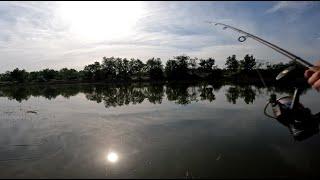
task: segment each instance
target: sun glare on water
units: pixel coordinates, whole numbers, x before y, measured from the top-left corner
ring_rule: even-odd
[[[108,161],[112,163],[116,163],[118,160],[118,154],[114,152],[109,152],[111,153],[108,153],[107,157],[106,157]]]
[[[60,2],[56,13],[69,27],[70,32],[80,38],[88,40],[102,40],[115,39],[127,36],[132,32],[134,27],[138,21],[144,14],[144,10],[142,2],[110,2],[97,1],[93,2],[80,1],[78,2],[70,1],[68,2]]]

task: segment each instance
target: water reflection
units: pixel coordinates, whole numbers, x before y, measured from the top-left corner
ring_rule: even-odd
[[[106,157],[107,161],[112,163],[116,163],[118,161],[118,157],[119,158],[117,153],[113,152],[109,152]]]
[[[117,152],[113,151],[109,151],[105,156],[105,162],[106,160],[105,169],[105,176],[108,177],[112,176],[116,171],[116,165],[119,160],[119,154]]]
[[[12,99],[20,102],[27,100],[31,97],[44,97],[48,99],[54,99],[60,95],[67,99],[80,93],[84,93],[86,98],[91,101],[104,104],[106,108],[134,104],[139,104],[146,100],[154,104],[161,104],[163,99],[164,98],[175,103],[184,105],[199,101],[205,101],[213,102],[216,98],[214,93],[220,90],[223,85],[219,83],[209,84],[204,83],[202,84],[183,84],[130,84],[118,86],[106,85],[67,85],[45,86],[4,86],[0,87],[0,97],[6,97],[11,100]],[[252,104],[255,100],[257,95],[267,93],[291,93],[290,89],[286,87],[273,87],[263,88],[256,85],[228,85],[225,95],[227,102],[234,104],[236,104],[239,99],[243,99],[246,104]],[[304,92],[305,94],[306,89],[305,87]]]
[[[178,104],[188,104],[192,102],[197,100],[197,93],[194,87],[191,87],[190,89],[190,93],[188,90],[188,85],[184,84],[180,85],[174,84],[176,85],[168,85],[166,89],[166,92],[167,98],[169,101],[173,101]]]
[[[265,88],[255,85],[227,85],[204,83],[200,84],[143,84],[114,86],[108,85],[76,85],[8,87],[0,87],[3,111],[1,123],[0,146],[0,173],[2,177],[17,178],[37,178],[41,177],[58,178],[85,178],[89,177],[98,178],[168,178],[185,177],[189,178],[198,177],[226,178],[245,177],[277,177],[303,175],[319,175],[318,171],[320,142],[319,137],[313,134],[318,133],[319,121],[301,126],[293,121],[277,121],[264,116],[262,110],[268,98],[268,93],[279,93],[279,97],[291,94],[293,90],[287,87],[271,87]],[[40,109],[38,114],[27,114],[14,102],[7,103],[6,97],[20,102],[29,100],[29,103],[21,103],[23,108]],[[314,107],[317,112],[320,102],[313,103],[314,95],[311,90],[303,99],[306,106]],[[43,97],[51,100],[62,97],[71,99],[60,101],[44,101],[29,99],[33,97]],[[291,136],[287,128],[295,130],[305,130],[303,136]],[[291,143],[292,138],[309,139],[295,144]],[[116,108],[109,111],[104,108],[124,106],[130,104],[130,108]],[[250,104],[250,108],[243,108],[244,104]],[[143,106],[136,106],[131,104],[138,104],[144,102]],[[179,106],[192,103],[192,106]],[[70,98],[79,94],[79,98]],[[154,107],[149,104],[159,104]],[[87,103],[88,99],[94,103]]]
[[[231,103],[236,104],[237,99],[242,97],[246,104],[248,104],[253,103],[255,99],[257,91],[251,86],[247,86],[243,87],[239,86],[233,86],[228,89],[225,95],[227,99],[227,101]]]

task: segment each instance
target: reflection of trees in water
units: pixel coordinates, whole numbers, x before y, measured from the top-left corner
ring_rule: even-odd
[[[252,86],[232,86],[228,88],[226,94],[225,94],[227,101],[231,103],[236,104],[238,98],[242,98],[246,104],[248,104],[253,103],[256,97],[256,95],[258,91]]]
[[[18,101],[19,102],[24,101],[22,100],[27,100],[29,99],[31,95],[25,87],[15,87],[17,88],[13,88],[9,90],[7,90],[11,92],[10,93],[6,93],[7,91],[5,91],[2,93],[3,95],[8,97],[10,100],[14,99]]]
[[[150,103],[157,104],[161,104],[162,102],[162,98],[164,95],[164,86],[162,85],[158,85],[160,86],[149,86],[147,87],[145,92],[146,92],[147,97]]]
[[[146,87],[129,85],[127,86],[118,86],[120,87],[112,86],[98,86],[94,88],[92,92],[87,92],[86,95],[87,99],[98,102],[99,103],[103,101],[104,104],[106,108],[119,106],[131,104],[138,104],[142,103],[145,99],[147,99],[152,103],[157,104],[155,103],[160,103],[162,102],[162,98],[164,94],[162,85],[154,86],[148,86]]]
[[[103,102],[106,108],[126,105],[131,104],[139,104],[146,100],[154,104],[161,104],[164,96],[166,94],[168,100],[183,105],[193,102],[206,100],[212,103],[216,98],[214,92],[218,90],[222,87],[222,83],[211,84],[205,83],[193,85],[187,84],[148,84],[144,85],[138,84],[139,85],[129,84],[120,86],[104,85],[77,85],[43,86],[0,86],[0,97],[7,97],[10,99],[14,99],[20,102],[24,100],[28,100],[31,96],[37,97],[41,96],[49,99],[53,99],[60,95],[67,98],[77,95],[79,93],[84,93],[87,99],[99,103]],[[289,94],[293,92],[293,88],[283,87],[270,87],[266,88],[259,86],[231,85],[226,91],[225,95],[228,102],[235,104],[240,97],[247,104],[253,103],[257,94],[285,93]],[[302,92],[305,93],[306,89]]]
[[[44,88],[44,92],[43,90],[44,97],[45,97],[50,100],[51,99],[55,99],[60,93],[56,88],[52,88],[48,87],[50,88]]]
[[[198,97],[200,93],[201,100],[208,100],[211,102],[216,99],[213,93],[213,88],[208,88],[204,86],[198,89],[194,86],[189,87],[189,84],[171,84],[166,86],[165,89],[163,85],[159,84],[160,85],[136,86],[132,86],[134,85],[116,87],[110,86],[97,87],[94,91],[86,94],[86,97],[90,100],[95,101],[99,103],[103,101],[106,107],[113,107],[131,104],[141,104],[146,98],[150,103],[157,104],[161,104],[165,92],[169,101],[174,101],[178,104],[188,104],[194,101],[198,101]]]
[[[189,104],[191,101],[191,96],[188,91],[188,86],[185,84],[181,84],[183,85],[167,85],[166,88],[167,99],[170,101],[174,101],[179,104]]]
[[[35,87],[15,86],[8,86],[6,87],[2,87],[0,88],[1,96],[6,97],[7,97],[11,100],[12,99],[18,100],[16,101],[21,102],[24,100],[28,100],[31,96],[36,97],[42,96],[50,100],[55,98],[62,93],[56,89],[52,87]]]
[[[63,91],[59,91],[58,89],[56,90],[60,93],[59,94],[66,98],[70,98],[69,97],[75,96],[80,92],[78,87],[74,86],[69,86],[71,87],[66,88],[65,87]]]
[[[258,94],[270,94],[274,93],[274,94],[278,93],[290,95],[295,91],[292,87],[288,88],[287,86],[273,86],[265,88],[260,86],[247,85],[245,86],[232,86],[228,88],[225,95],[228,102],[235,104],[236,104],[238,98],[242,98],[246,104],[252,104]],[[308,89],[307,87],[300,87],[302,90],[302,94],[306,93]]]
[[[213,88],[209,87],[202,87],[204,86],[200,87],[199,92],[200,90],[200,94],[201,100],[208,100],[210,102],[214,101],[216,99],[214,94],[213,93]]]
[[[105,106],[107,107],[114,106],[112,107],[126,105],[130,104],[130,102],[133,104],[142,103],[145,98],[141,88],[136,88],[132,86],[122,86],[118,88],[113,88],[113,90],[106,93],[106,91],[103,91],[103,98]]]
[[[186,84],[178,84],[174,85],[167,85],[166,90],[167,99],[170,101],[174,101],[178,104],[188,104],[194,101],[198,101],[199,99],[198,98],[200,97],[200,100],[207,100],[211,102],[215,100],[215,96],[213,92],[215,88],[215,90],[219,90],[221,87],[221,85],[219,89],[217,87],[219,86],[216,86],[205,84],[200,85],[196,86],[190,86]]]
[[[243,98],[246,103],[246,104],[253,103],[255,99],[256,95],[256,92],[251,86],[247,86],[243,88],[240,88],[240,97]]]
[[[230,87],[227,91],[225,95],[227,99],[227,101],[231,103],[232,102],[234,104],[236,104],[236,101],[239,97],[239,92],[237,88],[238,87]]]
[[[98,93],[98,90],[97,92],[96,87],[90,86],[90,88],[87,88],[85,91],[85,95],[88,100],[95,101],[98,103],[101,103],[102,101],[102,93]]]

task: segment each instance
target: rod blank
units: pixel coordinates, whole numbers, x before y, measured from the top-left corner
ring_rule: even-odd
[[[297,62],[303,66],[307,68],[309,68],[313,67],[313,65],[305,60],[284,49],[265,40],[260,38],[260,37],[254,35],[239,29],[232,26],[221,23],[214,23],[214,25],[219,25],[223,26],[223,29],[225,29],[229,28],[235,31],[245,35],[246,36],[241,36],[237,39],[241,42],[243,42],[245,41],[247,37],[249,37],[259,42],[276,51],[282,54],[292,60]],[[207,23],[213,24],[213,22],[209,22]]]

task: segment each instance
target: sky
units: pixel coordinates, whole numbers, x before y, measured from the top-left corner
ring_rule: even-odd
[[[141,2],[137,1],[105,2],[100,1],[92,2],[79,1],[55,2],[27,2],[1,1],[0,6],[0,73],[17,68],[32,71],[50,68],[58,70],[64,67],[80,70],[86,65],[97,61],[101,61],[103,57],[139,58],[144,62],[153,57],[160,57],[164,63],[172,57],[184,54],[193,57],[204,58],[213,57],[219,67],[223,67],[227,57],[236,54],[239,60],[246,54],[253,54],[259,62],[269,62],[273,63],[288,62],[288,58],[250,39],[242,43],[238,41],[239,33],[229,30],[224,30],[220,27],[210,25],[204,21],[210,21],[219,22],[234,26],[250,33],[254,34],[291,52],[312,63],[320,59],[320,2],[275,1],[269,2],[260,1],[212,2],[205,1],[167,2],[163,1]]]

